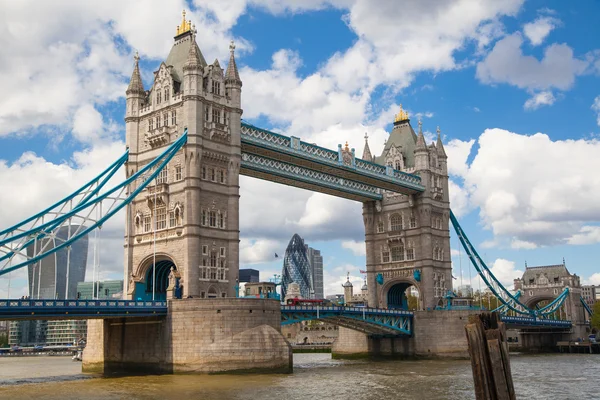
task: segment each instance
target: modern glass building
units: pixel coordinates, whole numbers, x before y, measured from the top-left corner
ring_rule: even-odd
[[[96,282],[96,286],[93,282],[80,282],[77,286],[77,295],[80,300],[90,300],[95,298],[100,299],[122,299],[123,295],[123,280],[105,280],[107,281]]]
[[[313,298],[318,299],[324,299],[323,276],[323,258],[320,251],[306,245],[307,255],[308,259],[311,266],[312,284]]]
[[[312,269],[308,258],[307,249],[302,238],[298,234],[294,234],[289,243],[285,253],[282,274],[281,297],[285,298],[288,286],[293,282],[298,284],[300,288],[301,297],[309,299],[313,290],[312,283]]]

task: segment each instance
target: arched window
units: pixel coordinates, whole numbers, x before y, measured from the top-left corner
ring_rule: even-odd
[[[164,90],[164,100],[167,101],[169,100],[169,94],[170,92],[169,87],[166,87]]]
[[[165,113],[163,115],[163,126],[168,126],[168,115],[169,114]]]
[[[384,231],[384,223],[380,221],[377,224],[377,233],[383,233]]]
[[[216,227],[216,212],[214,211],[210,211],[209,216],[209,226],[214,227]]]
[[[157,116],[156,119],[156,128],[160,128],[161,125],[160,124],[161,121],[159,116]]]
[[[402,228],[402,222],[401,215],[396,213],[391,216],[390,221],[390,230],[393,231],[400,231]]]
[[[171,125],[176,125],[177,123],[176,115],[176,111],[172,111],[171,116]]]
[[[218,227],[220,228],[224,228],[224,215],[221,213],[219,213],[219,222]]]
[[[405,245],[401,244],[400,245],[392,247],[391,248],[391,260],[394,261],[404,261],[404,246]]]
[[[157,104],[160,104],[161,102],[161,92],[159,89],[157,92]]]

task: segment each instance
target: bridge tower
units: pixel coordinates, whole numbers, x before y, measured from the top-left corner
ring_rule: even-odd
[[[447,291],[452,289],[452,279],[450,254],[449,209],[447,157],[441,140],[439,127],[437,131],[437,142],[426,145],[420,120],[418,134],[413,131],[408,114],[401,108],[395,118],[393,128],[380,156],[373,157],[366,141],[363,159],[404,172],[419,175],[426,190],[420,194],[413,195],[385,192],[382,201],[365,202],[363,206],[363,217],[365,226],[366,256],[368,279],[369,306],[376,307],[402,308],[406,302],[405,290],[412,285],[418,289],[420,307],[427,309],[442,304]]]
[[[522,292],[520,301],[528,307],[534,309],[542,301],[552,301],[562,293],[565,288],[569,287],[569,293],[561,312],[561,317],[572,321],[574,325],[585,325],[585,312],[580,301],[582,291],[579,276],[569,272],[563,260],[563,264],[544,266],[526,267],[525,271],[522,277],[514,280],[514,289]]]
[[[225,73],[217,59],[209,66],[195,41],[195,27],[186,19],[184,11],[183,21],[177,28],[173,46],[167,58],[154,73],[154,79],[149,89],[144,89],[139,69],[139,58],[136,53],[134,71],[127,91],[126,138],[129,154],[126,174],[131,175],[154,158],[188,128],[187,144],[157,176],[155,183],[146,188],[127,208],[125,243],[125,277],[129,299],[152,299],[153,278],[156,276],[155,295],[157,300],[182,296],[213,298],[234,296],[234,287],[239,268],[239,171],[241,155],[240,131],[241,125],[241,82],[235,62],[233,41],[230,46],[230,61]]]

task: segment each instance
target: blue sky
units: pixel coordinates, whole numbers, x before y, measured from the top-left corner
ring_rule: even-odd
[[[522,274],[526,260],[529,266],[561,263],[564,256],[568,268],[587,282],[600,284],[600,270],[595,262],[600,249],[600,178],[595,171],[600,170],[600,90],[599,3],[591,0],[574,2],[509,0],[504,2],[471,0],[433,1],[283,0],[104,2],[98,5],[85,2],[40,3],[0,1],[0,86],[5,90],[0,102],[0,201],[0,226],[4,227],[30,215],[78,186],[120,155],[124,148],[124,93],[131,73],[133,51],[139,50],[145,87],[151,84],[152,71],[166,58],[183,7],[198,30],[197,42],[208,62],[218,58],[222,66],[227,64],[229,39],[237,41],[236,57],[243,85],[244,120],[331,148],[347,140],[362,154],[364,132],[369,133],[372,152],[379,154],[399,103],[409,110],[414,126],[419,115],[429,136],[439,124],[449,157],[452,207],[472,241],[505,283]],[[260,269],[264,279],[279,271],[288,240],[296,232],[324,254],[326,293],[336,293],[348,270],[356,284],[365,265],[361,204],[245,178],[241,182],[241,266]],[[122,278],[121,237],[122,219],[110,223],[102,240],[103,278]],[[26,294],[24,273],[12,275],[12,294]],[[7,276],[0,277],[0,296],[7,292]],[[467,259],[462,256],[463,276],[468,278]],[[69,183],[60,179],[57,170],[68,175]],[[454,251],[453,262],[457,268],[460,260]],[[451,246],[459,249],[453,235]]]

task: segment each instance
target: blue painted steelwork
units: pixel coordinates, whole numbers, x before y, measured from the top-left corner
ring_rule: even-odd
[[[506,313],[508,307],[503,304],[499,306],[491,311],[492,312],[498,312],[502,314]],[[522,293],[521,291],[517,291],[517,293],[513,296],[517,299],[519,299],[521,297]]]
[[[528,315],[532,317],[543,317],[554,313],[562,306],[569,293],[568,287],[552,302],[543,308],[534,310],[521,303],[518,298],[505,288],[491,272],[485,263],[481,258],[463,231],[452,211],[450,211],[450,219],[462,245],[480,277],[496,297],[509,309],[521,315]]]
[[[408,311],[383,309],[363,307],[348,307],[330,306],[326,307],[312,306],[281,306],[282,325],[285,325],[310,320],[322,320],[345,327],[373,334],[387,334],[399,336],[408,336],[412,335],[412,327],[413,313]]]
[[[242,168],[262,173],[271,176],[276,176],[321,187],[332,190],[359,196],[365,200],[381,200],[383,197],[379,188],[333,175],[313,170],[292,164],[252,154],[242,153]]]
[[[295,157],[338,169],[351,171],[365,177],[374,178],[379,181],[401,186],[416,192],[423,192],[425,189],[419,176],[406,173],[364,160],[353,158],[351,165],[344,165],[339,152],[321,147],[317,145],[304,142],[297,138],[282,135],[242,122],[241,127],[241,143],[258,147],[281,154]]]
[[[120,317],[137,317],[158,316],[167,315],[167,301],[138,301],[116,300],[28,300],[5,299],[0,301],[0,320],[45,319],[67,318],[72,319],[86,319]]]
[[[580,297],[580,301],[584,308],[588,313],[590,317],[593,315],[593,311],[592,310],[586,302],[583,297]]]
[[[515,326],[523,328],[530,326],[533,327],[542,327],[563,328],[567,329],[572,327],[572,322],[568,320],[557,320],[538,318],[532,317],[510,316],[502,315],[501,319],[504,323]]]
[[[39,219],[46,215],[54,216],[52,220],[19,233],[8,232],[6,237],[0,241],[0,246],[6,248],[4,256],[0,257],[0,276],[33,263],[69,245],[100,226],[135,198],[160,172],[187,141],[187,128],[183,134],[155,159],[125,180],[114,187],[103,192],[98,193],[116,170],[108,168],[100,178],[95,180],[100,182],[98,186],[77,205],[67,212],[58,215],[46,209],[25,221],[30,221]],[[53,234],[53,231],[81,212],[86,211],[90,213],[96,205],[107,199],[114,199],[115,195],[125,190],[140,177],[142,181],[118,204],[106,211],[105,215],[84,228],[60,244],[29,259],[9,267],[7,265],[17,253],[33,243]],[[11,244],[20,239],[25,239],[24,243]],[[116,162],[111,167],[119,165],[121,158]],[[55,204],[67,204],[64,200]],[[72,199],[74,195],[72,194],[65,199]],[[82,192],[81,189],[75,193]]]

